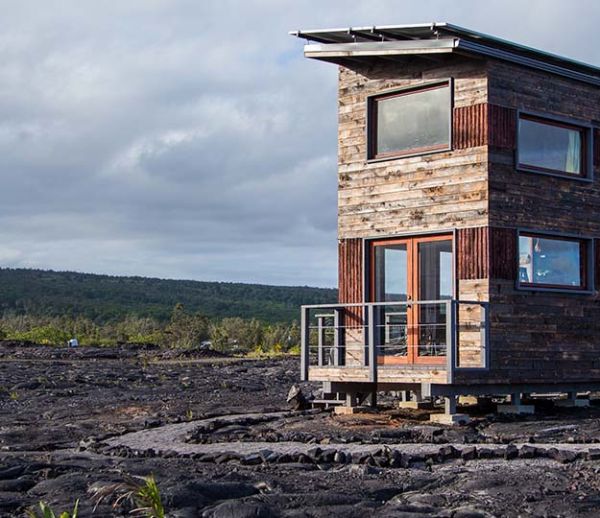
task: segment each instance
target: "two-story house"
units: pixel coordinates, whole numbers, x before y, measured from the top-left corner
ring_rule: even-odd
[[[457,395],[511,395],[516,406],[522,393],[567,392],[572,399],[577,391],[600,389],[600,179],[594,180],[600,166],[600,68],[444,23],[372,27],[292,32],[307,41],[304,56],[339,65],[339,148],[338,189],[339,305],[302,307],[302,379],[324,382],[325,392],[344,393],[349,407],[380,391],[410,391],[425,396],[445,396],[447,420],[454,421]]]

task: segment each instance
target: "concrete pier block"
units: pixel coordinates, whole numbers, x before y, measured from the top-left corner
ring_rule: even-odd
[[[398,401],[397,405],[399,409],[431,409],[433,405],[431,401]]]
[[[362,413],[373,413],[373,409],[369,407],[361,406],[336,406],[334,409],[334,413],[337,415],[350,415]]]
[[[436,414],[430,414],[430,422],[440,424],[449,425],[466,424],[470,422],[470,418],[467,414],[453,413],[452,414],[446,413],[440,413]]]
[[[584,408],[590,406],[590,399],[563,399],[561,400],[555,400],[554,403],[555,406],[565,408]]]
[[[535,413],[535,405],[511,404],[501,404],[497,406],[497,412],[501,414],[526,415],[531,415]]]

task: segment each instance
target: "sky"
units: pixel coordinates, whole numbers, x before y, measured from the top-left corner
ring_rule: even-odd
[[[288,35],[289,30],[445,21],[595,64],[600,66],[600,1],[379,0],[355,2],[347,0],[105,0],[0,0],[0,266],[188,279],[334,287],[337,281],[336,192],[337,135],[336,66],[302,58],[303,41]]]

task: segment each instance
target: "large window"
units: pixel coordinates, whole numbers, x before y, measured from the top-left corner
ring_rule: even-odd
[[[518,169],[570,177],[587,177],[589,141],[591,137],[588,128],[524,114],[520,114],[518,125]]]
[[[583,290],[587,288],[588,274],[587,259],[589,240],[573,238],[558,237],[529,233],[520,233],[519,238],[519,286],[527,287],[553,288]]]
[[[369,98],[368,110],[368,159],[374,159],[405,156],[450,149],[451,101],[450,81],[402,90]]]

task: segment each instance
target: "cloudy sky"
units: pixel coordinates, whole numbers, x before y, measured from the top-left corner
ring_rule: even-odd
[[[0,265],[117,274],[297,285],[335,286],[336,278],[336,67],[302,58],[303,41],[287,36],[288,30],[366,25],[446,21],[600,65],[600,3],[593,1],[470,1],[226,0],[18,0],[0,0],[0,233]]]

